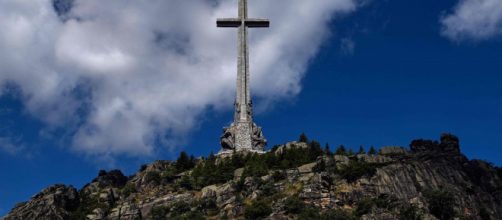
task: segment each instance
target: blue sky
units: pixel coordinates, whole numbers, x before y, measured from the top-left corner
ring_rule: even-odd
[[[8,23],[13,16],[1,19],[0,27],[10,29],[25,41],[18,46],[10,34],[0,34],[0,48],[14,52],[1,54],[0,73],[0,179],[0,216],[8,212],[15,203],[27,200],[42,189],[57,182],[81,187],[95,177],[100,169],[120,169],[129,176],[142,164],[161,159],[174,159],[182,149],[197,156],[219,151],[221,128],[231,122],[235,58],[235,30],[217,31],[211,18],[225,15],[235,7],[232,1],[183,3],[179,8],[200,13],[190,24],[212,27],[205,30],[196,29],[206,38],[194,38],[192,29],[174,24],[159,26],[158,17],[142,20],[122,14],[121,10],[137,13],[154,9],[144,5],[133,5],[108,12],[116,1],[105,2],[98,11],[90,0],[85,4],[77,0],[76,6],[62,18],[55,12],[40,21],[26,17],[27,22]],[[251,36],[253,92],[259,112],[254,116],[272,146],[296,139],[301,132],[333,147],[342,144],[354,148],[374,146],[408,146],[411,140],[419,138],[438,139],[441,133],[450,132],[460,137],[462,151],[470,158],[480,158],[502,166],[502,25],[502,4],[495,0],[486,0],[480,7],[471,0],[457,1],[410,0],[362,1],[341,0],[312,3],[297,1],[279,13],[271,13],[284,7],[284,1],[274,2],[267,10],[264,1],[256,1],[250,8],[255,15],[272,17],[271,30],[254,30]],[[6,0],[0,4],[0,17],[3,10],[9,10],[10,15],[32,13],[30,6]],[[139,34],[150,29],[134,29],[121,22],[125,19],[135,25],[144,24],[157,32],[154,47],[140,42],[149,37]],[[108,22],[120,28],[112,31],[131,30],[130,36],[118,38],[106,29]],[[107,63],[94,59],[101,48],[108,48]],[[177,18],[178,14],[166,2],[167,13],[159,18]],[[26,38],[37,31],[47,31],[44,39]],[[304,7],[318,12],[298,17],[296,13]],[[36,8],[53,8],[49,1],[39,0]],[[203,83],[182,77],[200,73]],[[129,51],[137,51],[146,60],[130,55]],[[99,23],[85,22],[86,16],[94,17]],[[149,65],[131,65],[140,61]],[[106,33],[95,39],[96,33]]]

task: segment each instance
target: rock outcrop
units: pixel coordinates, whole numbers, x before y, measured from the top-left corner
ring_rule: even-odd
[[[78,191],[72,187],[56,185],[42,191],[28,202],[19,204],[4,219],[24,219],[168,219],[172,218],[193,219],[259,219],[362,219],[502,219],[502,174],[501,169],[481,160],[469,160],[461,153],[458,138],[452,135],[443,135],[439,141],[416,140],[411,143],[409,151],[399,147],[383,148],[379,155],[336,155],[324,154],[307,163],[292,166],[286,158],[303,158],[304,154],[316,153],[315,144],[298,143],[294,142],[278,147],[268,154],[220,159],[217,165],[201,160],[196,168],[189,170],[175,170],[174,162],[158,161],[144,167],[128,179],[120,171],[100,172],[98,177]],[[203,166],[222,166],[222,172],[210,176],[199,174]],[[249,169],[254,166],[260,168],[262,162],[275,164],[260,172]],[[275,163],[270,158],[283,161]],[[217,167],[208,167],[209,172]]]
[[[43,190],[43,191],[32,197],[30,201],[18,204],[12,210],[3,220],[38,219],[50,219],[59,220],[68,219],[71,212],[79,206],[78,192],[74,187],[62,185],[54,185]]]

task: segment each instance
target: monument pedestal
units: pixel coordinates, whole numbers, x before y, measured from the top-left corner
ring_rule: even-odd
[[[221,140],[222,150],[217,154],[230,154],[234,152],[246,151],[250,152],[263,153],[267,141],[264,137],[260,127],[258,127],[255,123],[251,122],[233,122],[230,126],[223,129],[223,135],[221,136]]]

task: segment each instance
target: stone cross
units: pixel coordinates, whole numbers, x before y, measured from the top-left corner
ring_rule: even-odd
[[[252,19],[247,17],[247,0],[239,0],[239,9],[238,18],[226,18],[217,20],[217,27],[230,28],[238,28],[238,62],[236,95],[234,123],[229,127],[224,128],[224,132],[221,138],[222,151],[234,150],[238,151],[245,150],[250,150],[261,151],[266,143],[260,128],[253,123],[252,116],[252,103],[250,91],[249,60],[249,54],[247,38],[247,34],[248,28],[264,28],[269,27],[270,23],[268,19]]]

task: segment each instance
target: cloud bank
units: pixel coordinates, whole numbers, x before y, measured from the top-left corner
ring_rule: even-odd
[[[72,150],[89,155],[111,156],[118,155],[151,155],[157,145],[172,146],[196,125],[199,117],[206,109],[230,109],[233,105],[236,73],[237,35],[235,29],[216,29],[215,24],[216,17],[237,17],[237,2],[233,0],[152,0],[148,1],[94,0],[56,1],[56,8],[51,0],[1,0],[0,5],[0,58],[0,85],[15,84],[20,88],[27,111],[47,124],[48,130],[55,129],[64,130],[71,141]],[[267,30],[251,30],[251,46],[252,93],[269,103],[294,96],[302,90],[300,83],[309,63],[329,34],[329,22],[336,16],[349,13],[357,9],[356,0],[318,0],[314,1],[296,0],[252,0],[248,12],[253,17],[265,17],[271,19],[272,27]]]
[[[502,35],[502,1],[498,0],[460,0],[453,10],[453,12],[441,18],[442,28],[441,32],[443,36],[455,41],[469,40],[474,41],[486,40],[494,37],[498,37]]]

